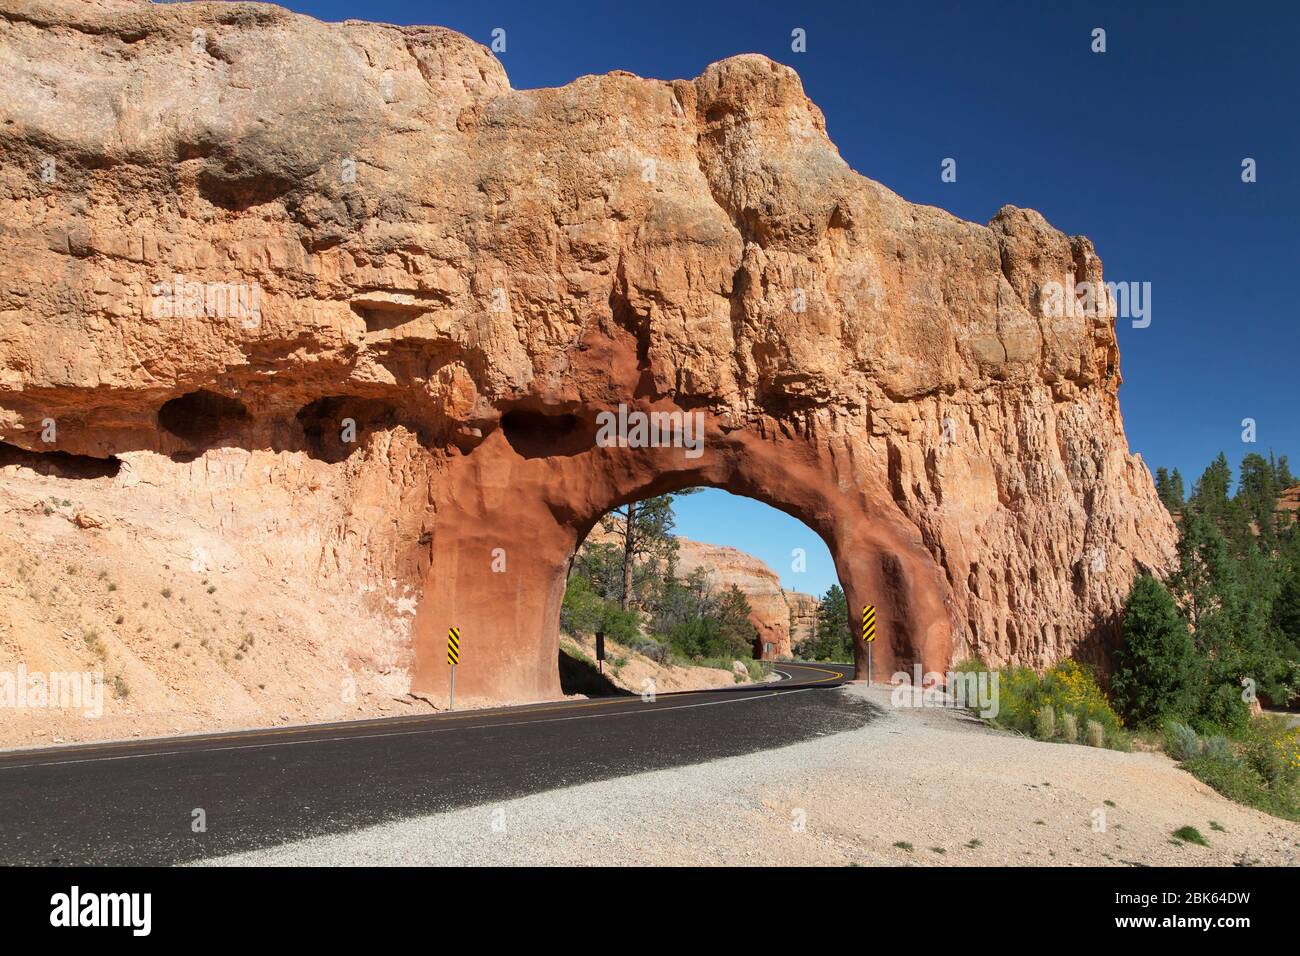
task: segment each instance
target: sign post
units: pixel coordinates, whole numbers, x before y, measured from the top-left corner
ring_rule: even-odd
[[[600,672],[603,676],[603,663],[605,659],[605,637],[603,631],[598,631],[595,636],[596,646],[596,655]]]
[[[460,636],[460,629],[456,627],[449,627],[448,634],[447,656],[450,669],[450,686],[449,709],[454,710],[455,671],[459,660]]]
[[[876,607],[871,604],[865,604],[863,608],[862,623],[862,641],[866,644],[868,660],[868,686],[872,681],[872,646],[875,640],[876,614]]]

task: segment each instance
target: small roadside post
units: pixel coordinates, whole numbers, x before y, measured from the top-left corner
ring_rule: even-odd
[[[872,646],[876,638],[875,625],[876,607],[871,604],[865,604],[863,608],[862,621],[862,641],[867,645],[868,667],[868,686],[872,681]]]
[[[603,675],[603,663],[605,659],[605,637],[602,631],[597,631],[595,636],[596,646],[596,657],[598,661],[599,672]]]
[[[449,627],[448,634],[447,655],[450,668],[450,686],[449,709],[454,711],[455,670],[459,660],[460,638],[460,629],[456,627]]]

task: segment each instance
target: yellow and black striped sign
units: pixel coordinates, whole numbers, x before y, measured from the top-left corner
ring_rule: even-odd
[[[447,655],[449,665],[456,666],[459,662],[460,640],[460,629],[456,627],[450,627],[448,633],[448,640]]]
[[[874,605],[868,604],[864,606],[862,620],[862,639],[864,643],[869,643],[874,642],[876,635],[876,609]]]

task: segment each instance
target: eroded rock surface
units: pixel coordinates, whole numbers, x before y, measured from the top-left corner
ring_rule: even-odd
[[[556,695],[559,601],[571,552],[603,513],[621,502],[694,485],[713,485],[763,500],[798,516],[827,540],[851,606],[879,605],[878,674],[916,661],[941,670],[954,655],[1042,665],[1068,653],[1101,658],[1135,570],[1169,562],[1175,533],[1142,462],[1128,452],[1117,399],[1119,361],[1110,313],[1045,318],[1040,304],[1046,283],[1101,279],[1101,264],[1089,240],[1062,235],[1034,211],[1004,207],[986,227],[907,202],[846,166],[793,70],[758,55],[731,57],[692,80],[656,81],[622,73],[582,77],[562,88],[517,92],[486,48],[444,28],[321,23],[266,4],[0,0],[0,429],[10,470],[75,472],[108,487],[127,513],[142,484],[225,544],[227,566],[313,584],[386,627],[415,690],[436,701],[446,692],[445,630],[454,623],[465,633],[457,690],[468,702]],[[635,410],[704,414],[705,449],[597,447],[596,416],[623,403]],[[122,517],[98,498],[95,510],[115,524]],[[413,613],[381,616],[404,599]]]

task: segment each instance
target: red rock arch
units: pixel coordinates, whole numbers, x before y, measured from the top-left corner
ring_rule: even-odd
[[[10,228],[0,282],[17,306],[0,313],[0,420],[5,442],[27,454],[124,458],[123,495],[140,479],[206,499],[201,516],[238,535],[250,567],[289,565],[354,603],[358,643],[343,663],[415,659],[414,690],[442,689],[444,628],[455,622],[466,632],[460,689],[490,699],[555,693],[555,623],[569,554],[587,527],[618,501],[691,483],[754,496],[800,517],[828,541],[854,608],[867,598],[881,607],[880,671],[913,659],[940,668],[952,654],[1041,668],[1068,654],[1104,664],[1134,575],[1173,567],[1177,530],[1122,430],[1114,303],[1055,315],[1053,287],[1105,282],[1095,247],[1053,228],[1036,212],[1004,206],[985,226],[907,202],[846,164],[792,69],[755,54],[715,62],[694,80],[654,81],[620,71],[558,88],[516,91],[488,49],[442,28],[323,23],[283,12],[221,25],[232,68],[205,72],[183,122],[136,122],[173,113],[168,80],[193,66],[173,32],[212,24],[201,4],[154,9],[46,0],[79,40],[0,21],[22,120],[0,129],[0,143],[15,155],[64,157],[56,183],[37,183],[43,210],[35,221],[26,192],[0,198]],[[594,415],[623,403],[708,410],[705,455],[592,448]],[[164,319],[165,283],[183,274],[186,289],[260,288],[257,321],[238,314]],[[149,51],[129,61],[104,56],[95,85],[78,84],[89,41],[115,49],[124,37]],[[307,508],[297,537],[244,503],[270,493],[281,509]],[[100,113],[105,97],[138,105],[115,132],[66,118]],[[251,452],[237,487],[202,457],[228,446]],[[25,93],[34,78],[55,77],[63,110],[41,110]],[[407,645],[406,610],[419,592],[414,649]],[[491,571],[492,549],[504,548],[507,571]],[[392,102],[377,94],[382,74],[394,81]],[[58,421],[57,449],[44,436],[46,420]]]
[[[452,461],[438,489],[429,569],[415,624],[416,671],[413,688],[438,700],[447,694],[446,629],[460,626],[462,649],[456,689],[463,700],[523,700],[560,695],[557,663],[559,615],[569,564],[578,545],[603,514],[624,503],[693,486],[710,486],[765,502],[803,521],[826,541],[852,609],[868,602],[878,605],[879,637],[873,654],[876,676],[920,662],[927,669],[946,670],[952,651],[952,624],[944,596],[942,570],[923,543],[919,531],[898,511],[883,480],[884,468],[862,469],[847,449],[812,435],[792,434],[774,423],[728,431],[707,417],[703,453],[692,461],[678,448],[595,448],[597,407],[528,413],[537,433],[531,442],[503,427],[493,432],[470,453]],[[632,406],[644,411],[683,411],[661,401]],[[865,651],[858,646],[858,671],[865,677]],[[578,436],[587,436],[587,448],[577,451]],[[554,454],[541,453],[550,437]]]

